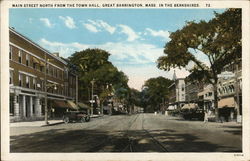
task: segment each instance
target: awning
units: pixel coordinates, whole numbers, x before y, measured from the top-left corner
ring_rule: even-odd
[[[34,63],[35,63],[39,64],[40,62],[37,58],[33,57],[32,59]]]
[[[67,102],[71,108],[75,109],[76,111],[78,109],[77,105],[72,101],[70,101],[68,100]]]
[[[198,108],[198,105],[194,103],[189,103],[191,104],[186,104],[180,109],[193,109]]]
[[[40,65],[43,66],[45,66],[45,62],[41,61],[40,60]]]
[[[235,105],[234,98],[232,97],[228,97],[230,98],[225,98],[221,99],[218,103],[218,108],[229,107],[235,107]]]
[[[69,106],[66,101],[64,101],[54,100],[52,104],[52,107],[55,108],[69,108]]]
[[[175,108],[175,106],[171,105],[170,107],[169,105],[167,109],[170,110],[174,110]]]
[[[80,102],[78,102],[78,106],[83,109],[90,109],[91,107],[90,106]]]

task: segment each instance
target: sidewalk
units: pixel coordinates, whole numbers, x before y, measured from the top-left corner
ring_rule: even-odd
[[[38,127],[51,126],[59,124],[62,124],[63,122],[63,120],[62,119],[58,119],[56,120],[48,120],[49,124],[47,125],[45,125],[45,121],[44,120],[40,121],[32,121],[18,122],[10,123],[10,127]],[[89,117],[94,118],[103,117],[99,115],[98,115],[94,115]]]

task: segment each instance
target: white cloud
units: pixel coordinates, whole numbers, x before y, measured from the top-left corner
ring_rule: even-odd
[[[121,28],[121,33],[123,33],[127,35],[128,36],[127,41],[133,41],[139,38],[138,34],[131,28],[130,27],[126,25],[120,24],[121,25],[117,25]]]
[[[64,16],[59,16],[60,19],[64,21],[65,25],[69,28],[72,29],[76,28],[75,22],[74,22],[73,18],[69,17],[70,16],[62,17]]]
[[[53,24],[52,24],[48,18],[40,18],[40,21],[43,22],[44,25],[50,28],[51,28],[55,25]],[[32,20],[32,19],[30,18],[29,20],[31,24]]]
[[[90,31],[96,33],[100,31],[93,25],[91,24],[88,24],[84,23],[83,26]]]
[[[61,57],[68,57],[76,51],[80,51],[89,48],[99,48],[107,51],[111,54],[110,59],[113,63],[116,66],[126,74],[129,78],[129,86],[139,90],[146,80],[153,77],[163,76],[167,78],[172,79],[173,75],[173,69],[167,72],[168,71],[159,70],[156,65],[156,61],[158,57],[163,55],[163,48],[159,48],[154,45],[136,42],[125,42],[127,43],[119,42],[109,42],[102,44],[98,45],[90,44],[82,44],[77,42],[67,43],[56,42],[52,42],[43,38],[40,41],[40,45],[52,52],[59,52]],[[185,69],[180,70],[175,68],[177,78],[183,78],[189,74]]]
[[[102,20],[95,20],[97,21],[91,20],[89,18],[88,22],[90,23],[85,23],[83,24],[85,27],[86,28],[92,32],[99,32],[103,30],[109,32],[111,34],[113,34],[115,32],[116,28],[110,25],[106,22]]]
[[[158,31],[148,28],[146,28],[146,33],[145,34],[146,36],[148,31],[150,35],[156,37],[162,37],[164,41],[168,41],[171,39],[169,38],[170,34],[169,31],[165,30],[167,31],[162,30],[158,30]]]

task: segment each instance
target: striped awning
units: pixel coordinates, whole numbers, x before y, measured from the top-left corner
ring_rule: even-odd
[[[67,102],[71,108],[75,109],[76,111],[78,109],[77,105],[72,101],[70,101],[68,100]]]
[[[84,109],[90,109],[91,107],[90,106],[80,102],[79,101],[77,105],[81,108]]]
[[[41,61],[40,60],[40,65],[43,66],[45,66],[45,62]]]
[[[67,102],[62,100],[54,100],[52,104],[52,107],[55,108],[69,108],[69,106]]]
[[[194,103],[189,103],[191,104],[186,104],[180,109],[193,109],[198,108],[198,105]]]
[[[37,58],[33,57],[32,59],[34,63],[35,63],[39,64],[40,62]]]
[[[221,99],[218,103],[218,108],[229,107],[235,107],[235,102],[233,97],[228,97],[230,98],[225,98]]]

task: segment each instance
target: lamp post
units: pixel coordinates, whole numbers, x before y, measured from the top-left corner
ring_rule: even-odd
[[[48,119],[48,95],[47,91],[49,87],[53,87],[54,87],[55,91],[56,89],[56,85],[53,84],[52,86],[51,85],[47,85],[47,69],[48,61],[50,61],[50,59],[47,59],[47,55],[45,52],[45,78],[44,82],[45,81],[44,85],[45,91],[45,125],[48,125],[49,124]]]
[[[91,82],[92,87],[91,92],[92,90],[91,97],[91,117],[93,114],[93,107],[94,99],[93,90],[95,81],[94,78]]]

